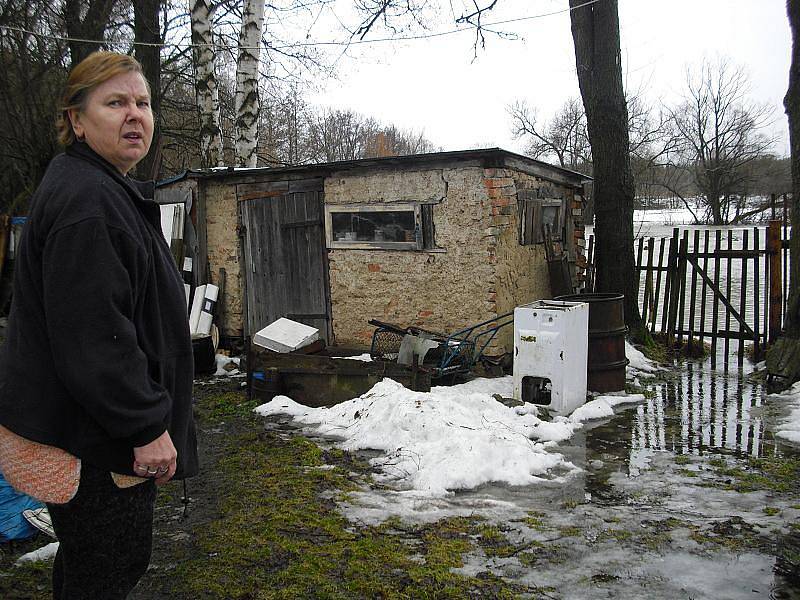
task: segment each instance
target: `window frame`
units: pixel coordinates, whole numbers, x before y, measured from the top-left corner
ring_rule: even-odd
[[[518,193],[518,240],[520,245],[525,246],[544,243],[545,239],[542,229],[544,207],[557,207],[559,211],[557,227],[550,232],[552,241],[564,241],[566,218],[566,200],[562,198],[538,198],[534,190],[525,190]]]
[[[396,202],[382,202],[380,203],[341,204],[325,204],[325,223],[326,241],[328,249],[403,250],[424,250],[422,206],[420,203]],[[414,212],[415,236],[414,241],[394,242],[390,241],[342,240],[333,239],[332,213],[373,213],[375,212]]]

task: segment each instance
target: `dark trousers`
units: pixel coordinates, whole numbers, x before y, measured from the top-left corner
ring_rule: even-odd
[[[60,542],[53,568],[53,600],[108,600],[125,599],[148,568],[152,546],[152,524],[156,489],[153,480],[127,488],[118,488],[107,471],[100,470],[84,463],[81,468],[79,489],[75,497],[67,504],[48,506],[56,536]]]

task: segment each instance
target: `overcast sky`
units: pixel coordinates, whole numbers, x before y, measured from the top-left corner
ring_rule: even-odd
[[[512,22],[496,27],[519,38],[511,40],[488,35],[485,46],[473,61],[473,31],[421,40],[378,43],[353,47],[339,61],[339,81],[331,81],[312,100],[317,104],[354,110],[391,124],[423,131],[430,140],[448,150],[498,146],[514,151],[522,151],[525,143],[512,139],[506,106],[518,99],[538,107],[541,116],[548,117],[570,96],[579,96],[568,13]],[[752,85],[752,97],[775,106],[775,130],[783,139],[775,149],[779,154],[788,154],[787,128],[781,102],[787,88],[791,40],[783,0],[619,0],[623,70],[628,88],[642,88],[653,104],[675,100],[684,82],[686,67],[707,58],[727,57],[748,70]],[[568,0],[500,0],[496,9],[484,18],[491,23],[565,10]],[[429,33],[454,29],[452,15],[445,14],[439,22],[429,19]],[[317,30],[314,36],[323,37],[325,32]],[[384,37],[378,30],[372,37]]]

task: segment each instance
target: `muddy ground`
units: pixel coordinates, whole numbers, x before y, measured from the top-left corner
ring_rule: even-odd
[[[584,471],[572,480],[522,488],[489,485],[434,501],[414,500],[371,482],[368,454],[354,455],[338,451],[330,441],[305,435],[286,420],[256,418],[237,378],[196,386],[202,474],[188,483],[188,505],[183,502],[183,485],[174,482],[162,488],[156,513],[154,550],[151,567],[131,597],[135,599],[255,598],[800,598],[800,462],[795,451],[773,444],[767,432],[771,412],[756,401],[741,404],[751,388],[731,388],[735,414],[715,396],[717,387],[699,388],[684,377],[656,389],[644,406],[633,407],[613,419],[594,424],[559,449]],[[12,566],[17,555],[48,542],[41,537],[12,547],[4,546],[0,555],[0,598],[49,598],[49,565]]]

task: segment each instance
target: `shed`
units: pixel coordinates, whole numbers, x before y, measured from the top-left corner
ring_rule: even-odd
[[[486,320],[534,300],[552,297],[543,237],[544,225],[549,226],[556,251],[564,251],[568,257],[573,290],[582,286],[584,264],[583,188],[588,176],[497,148],[388,157],[277,168],[238,169],[228,168],[193,171],[159,184],[159,200],[191,196],[200,256],[208,256],[208,269],[199,271],[200,284],[224,268],[227,283],[220,304],[223,337],[247,337],[282,316],[315,326],[329,344],[368,345],[373,331],[370,318],[447,333]],[[511,331],[497,337],[490,354],[512,350]]]

